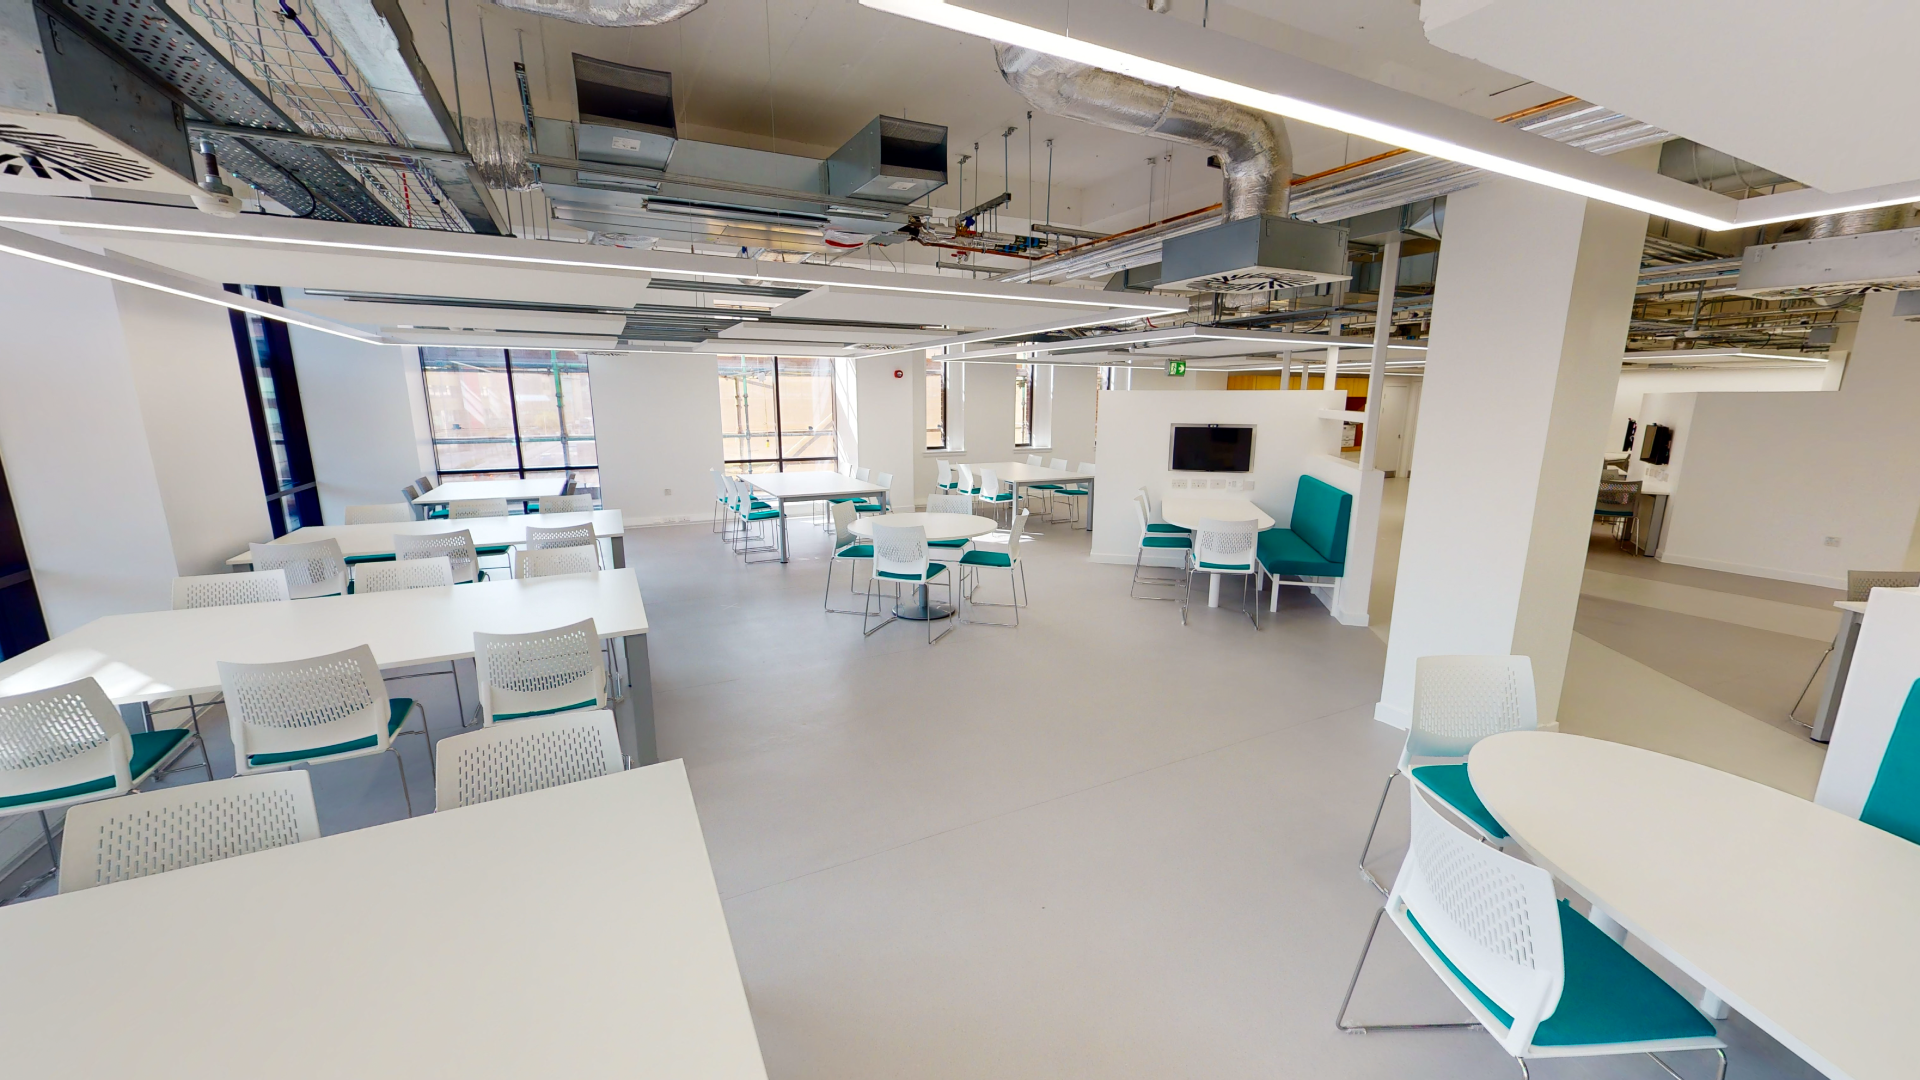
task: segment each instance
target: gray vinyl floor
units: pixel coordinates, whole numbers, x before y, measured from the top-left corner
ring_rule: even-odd
[[[828,546],[818,530],[796,526],[794,562],[744,567],[703,525],[641,530],[626,545],[647,601],[661,755],[685,758],[770,1076],[777,1080],[1024,1080],[1028,1078],[1506,1078],[1520,1073],[1482,1031],[1341,1035],[1332,1018],[1379,898],[1357,875],[1353,861],[1401,736],[1370,718],[1385,647],[1371,630],[1338,626],[1314,599],[1291,589],[1259,632],[1235,609],[1236,587],[1211,611],[1200,588],[1187,627],[1172,604],[1128,599],[1129,568],[1088,563],[1086,533],[1053,526],[1022,547],[1032,599],[1017,630],[963,624],[931,647],[921,624],[899,621],[864,639],[858,617],[821,612]],[[1353,1008],[1360,1021],[1456,1020],[1466,1016],[1389,928],[1374,949]],[[313,770],[323,829],[330,833],[405,816],[394,763],[385,756]],[[1814,1073],[1738,1016],[1722,1024],[1735,1080],[1813,1077]],[[1535,1077],[1653,1080],[1663,1074],[1645,1058],[1540,1062]],[[455,731],[450,679],[430,676],[393,684],[427,704],[437,738]],[[1372,866],[1389,877],[1403,851],[1405,794],[1397,784]],[[417,811],[431,807],[431,780],[416,738],[404,749]],[[219,710],[204,720],[218,774],[231,774]],[[1713,1075],[1705,1055],[1681,1055],[1673,1062],[1687,1080]],[[1005,572],[990,570],[981,599],[1005,599]],[[858,606],[841,568],[834,606]]]

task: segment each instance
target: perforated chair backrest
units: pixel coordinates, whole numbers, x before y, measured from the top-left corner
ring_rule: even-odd
[[[476,667],[484,724],[547,713],[604,707],[608,700],[603,656],[594,622],[589,620],[526,634],[474,634]]]
[[[577,525],[552,527],[528,526],[526,530],[527,541],[526,548],[532,550],[584,546],[593,546],[597,541],[591,522]]]
[[[937,486],[944,489],[952,487],[955,483],[953,471],[949,463],[940,460],[937,464]]]
[[[1530,730],[1538,727],[1538,711],[1532,667],[1528,656],[1425,656],[1417,658],[1410,729],[1405,758],[1422,757],[1464,758],[1477,742],[1491,735],[1514,730]]]
[[[1090,476],[1095,475],[1095,464],[1090,462],[1081,462],[1077,471],[1083,472]]]
[[[172,787],[73,807],[68,812],[63,830],[59,890],[62,894],[215,861],[317,838],[320,834],[308,772],[289,770]]]
[[[1000,482],[994,470],[982,468],[979,473],[979,488],[978,495],[983,498],[990,499],[996,498],[1000,491]]]
[[[45,797],[9,804],[4,812],[10,814],[71,804],[120,794],[130,789],[131,739],[120,714],[97,682],[90,677],[72,683],[0,699],[0,799],[14,800],[39,794]]]
[[[542,514],[588,512],[593,511],[593,495],[584,493],[576,494],[571,493],[562,495],[544,496],[537,501],[538,512]]]
[[[345,524],[350,525],[361,524],[405,522],[415,520],[412,507],[406,503],[399,504],[376,504],[349,506],[345,508]]]
[[[853,503],[846,502],[829,503],[829,511],[835,532],[834,550],[838,551],[859,542],[860,538],[851,532],[851,526],[858,515]]]
[[[572,546],[563,548],[531,549],[518,552],[514,563],[516,577],[526,579],[569,574],[593,573],[600,569],[598,546]]]
[[[972,514],[973,508],[972,496],[957,494],[930,494],[927,499],[927,512],[931,513]]]
[[[961,462],[954,467],[959,475],[961,489],[970,494],[977,485],[973,473],[968,465]]]
[[[345,744],[358,744],[352,750],[329,754],[327,761],[385,750],[388,744],[389,701],[386,688],[370,648],[364,645],[330,654],[285,662],[254,664],[221,662],[217,665],[225,698],[237,775],[294,763],[275,759],[281,755],[300,755]]]
[[[450,559],[455,583],[475,582],[478,574],[477,556],[470,529],[452,531],[421,534],[395,534],[392,540],[396,559],[402,561],[425,558],[446,557]]]
[[[856,480],[865,481],[869,481],[871,473],[869,469],[864,467],[854,469],[854,475]]]
[[[1025,526],[1030,515],[1028,510],[1021,510],[1014,521],[1009,533],[1008,552],[1010,559],[1017,561],[1019,557],[1019,551]]]
[[[875,555],[873,571],[876,575],[899,575],[912,579],[925,578],[929,568],[929,552],[925,529],[920,526],[893,526],[875,523],[872,530]]]
[[[196,608],[287,601],[291,598],[284,569],[272,569],[247,572],[181,577],[175,578],[172,585],[172,607],[176,610]]]
[[[444,811],[625,771],[612,712],[597,710],[532,717],[446,738],[437,745],[436,811]]]
[[[435,557],[399,559],[391,561],[361,563],[354,567],[353,574],[356,593],[371,593],[433,587],[450,587],[456,583],[451,559],[445,555]]]
[[[893,476],[889,473],[876,473],[871,481],[878,486],[890,490],[892,486]]]
[[[1064,459],[1055,458],[1050,460],[1049,467],[1057,471],[1067,471],[1069,467],[1068,462]]]
[[[404,500],[409,504],[426,492],[414,484],[405,486],[401,489]]]
[[[1847,575],[1847,600],[1854,602],[1867,602],[1873,588],[1891,588],[1900,589],[1920,587],[1920,571],[1864,571],[1848,570]]]
[[[494,499],[455,500],[448,503],[448,515],[450,519],[466,519],[488,517],[504,517],[510,513],[506,498]]]
[[[1041,455],[1035,454],[1031,454],[1027,456],[1026,465],[1037,467],[1042,467],[1043,461]]]
[[[1201,517],[1193,532],[1193,549],[1196,564],[1201,570],[1231,572],[1241,569],[1249,572],[1253,569],[1259,524],[1256,520],[1230,521]],[[1145,499],[1141,497],[1139,505],[1144,508]]]
[[[430,491],[437,486],[432,477],[427,476],[416,477],[415,485],[419,491],[423,494]]]
[[[340,546],[334,539],[302,543],[248,544],[255,571],[284,569],[290,597],[296,599],[341,594],[347,590],[347,568]]]
[[[1437,949],[1453,967],[1513,1019],[1506,1032],[1490,1026],[1489,1031],[1512,1054],[1528,1046],[1540,1021],[1554,1013],[1565,980],[1561,933],[1551,873],[1485,845],[1448,822],[1417,793],[1412,796],[1411,844],[1388,901],[1389,908],[1410,915],[1431,946],[1414,934],[1408,938],[1423,954]],[[1470,1010],[1479,1004],[1470,991],[1442,965],[1430,965]]]

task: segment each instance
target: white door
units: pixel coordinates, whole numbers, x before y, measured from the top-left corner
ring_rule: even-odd
[[[1375,448],[1375,466],[1393,476],[1405,475],[1406,420],[1407,422],[1410,389],[1406,384],[1389,382],[1384,387],[1380,420],[1381,443]]]

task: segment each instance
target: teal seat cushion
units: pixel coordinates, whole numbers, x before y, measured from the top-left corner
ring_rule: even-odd
[[[963,547],[972,542],[969,538],[960,538],[959,539],[943,540],[932,540],[928,541],[929,547],[950,549]]]
[[[1910,689],[1887,745],[1860,816],[1860,821],[1920,844],[1920,681],[1916,681]]]
[[[1351,494],[1310,476],[1302,475],[1298,481],[1289,526],[1290,531],[1304,541],[1327,563],[1344,563],[1353,498]]]
[[[1197,569],[1204,571],[1250,573],[1252,568],[1251,564],[1221,564],[1202,561],[1197,563]]]
[[[379,744],[374,735],[362,738],[305,750],[248,755],[248,763],[254,767],[318,759],[371,748]],[[390,712],[387,728],[389,739],[398,731],[413,708],[415,703],[410,697],[389,698]]]
[[[1478,797],[1470,781],[1466,763],[1417,766],[1410,771],[1414,780],[1496,839],[1505,839],[1508,835]]]
[[[868,543],[856,543],[847,546],[835,552],[835,558],[852,559],[870,559],[874,558],[872,545]]]
[[[1141,546],[1147,548],[1189,549],[1193,546],[1191,537],[1186,535],[1156,535],[1150,534],[1142,537]]]
[[[1565,975],[1563,991],[1554,1012],[1539,1024],[1532,1041],[1538,1047],[1574,1047],[1715,1037],[1713,1023],[1663,980],[1564,901],[1558,903]],[[1498,1021],[1509,1026],[1513,1019],[1459,971],[1408,912],[1409,922],[1448,968]]]
[[[990,496],[976,494],[976,497],[982,501],[1001,502],[1005,502],[1010,501],[1013,497],[1010,492],[1002,492],[998,494]]]
[[[1271,574],[1280,575],[1339,577],[1344,575],[1344,563],[1328,560],[1297,534],[1287,529],[1276,528],[1263,531],[1258,535],[1256,553],[1262,567]]]
[[[780,516],[780,511],[771,509],[765,510],[754,510],[745,515],[745,518],[750,521],[756,521],[776,518]]]
[[[1045,483],[1034,483],[1026,485],[1029,490],[1059,490],[1064,486],[1059,484]]]
[[[959,561],[963,565],[1010,567],[1014,564],[1009,553],[976,550],[967,552]]]
[[[1060,495],[1073,497],[1086,496],[1090,494],[1089,490],[1084,488],[1062,487],[1057,490]]]
[[[493,717],[495,722],[505,721],[537,716],[541,716],[578,710],[599,708],[600,704],[596,698],[548,709],[535,710],[513,713],[496,713]]]
[[[888,572],[878,572],[875,576],[883,579],[914,582],[936,578],[946,570],[946,564],[935,562],[930,564],[924,579],[911,575]]]
[[[1634,511],[1627,508],[1616,508],[1596,507],[1595,517],[1622,518],[1631,518],[1635,516]]]
[[[143,776],[157,767],[177,747],[191,736],[191,731],[185,727],[130,734],[131,756],[129,771],[132,781],[139,782]]]
[[[1160,533],[1168,533],[1184,535],[1190,535],[1192,530],[1182,527],[1166,523],[1150,523],[1146,526],[1149,532]]]
[[[111,791],[115,785],[115,777],[109,776],[97,780],[51,789],[0,798],[0,809],[18,806],[79,798],[92,793]]]

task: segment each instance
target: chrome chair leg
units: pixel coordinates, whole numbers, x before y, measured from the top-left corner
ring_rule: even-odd
[[[402,757],[397,748],[390,742],[388,750],[392,755],[398,768],[403,795],[407,809],[408,818],[414,816],[409,787]]]
[[[1426,1030],[1478,1028],[1482,1026],[1478,1021],[1437,1023],[1349,1024],[1346,1019],[1350,1003],[1385,911],[1384,906],[1376,912],[1362,950],[1351,977],[1336,1018],[1336,1029],[1351,1034],[1364,1034],[1374,1031],[1397,1030]],[[1524,1060],[1520,1061],[1524,1073],[1525,1067]]]
[[[1361,877],[1374,887],[1384,898],[1389,890],[1367,869],[1365,862],[1378,828],[1393,781],[1401,774],[1397,768],[1388,778],[1383,790],[1359,858],[1358,866]]]
[[[1793,706],[1789,711],[1789,719],[1793,718],[1820,672],[1825,666],[1828,659],[1834,652],[1831,642],[1808,678]]]

